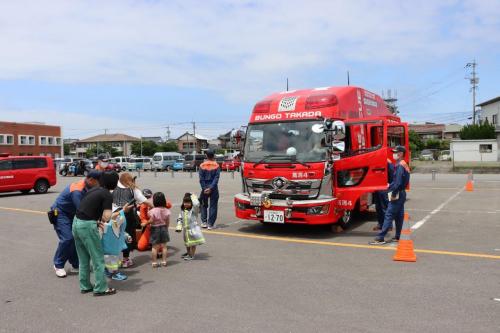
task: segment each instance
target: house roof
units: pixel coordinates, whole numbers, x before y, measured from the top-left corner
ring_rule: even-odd
[[[459,124],[448,124],[444,126],[446,127],[445,128],[444,132],[447,133],[460,132],[463,126]]]
[[[500,96],[496,97],[492,99],[486,101],[479,104],[476,105],[481,107],[484,106],[500,101]]]
[[[196,137],[196,139],[204,141],[208,141],[209,139],[206,137],[202,135],[198,134],[196,134],[194,135],[188,132],[185,132],[185,133],[180,136],[179,136],[177,140],[179,140],[183,137],[187,135]]]
[[[416,131],[414,132],[418,133],[427,133],[444,132],[445,130],[445,125],[443,124],[425,123],[427,124],[409,124],[410,130]]]
[[[77,141],[80,142],[86,143],[99,142],[117,142],[124,141],[140,141],[140,139],[135,137],[124,134],[116,133],[114,134],[108,134],[98,135],[84,139]]]

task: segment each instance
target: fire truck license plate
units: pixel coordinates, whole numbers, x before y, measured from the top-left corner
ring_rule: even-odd
[[[284,212],[282,211],[268,210],[264,210],[264,222],[279,223],[284,223]]]

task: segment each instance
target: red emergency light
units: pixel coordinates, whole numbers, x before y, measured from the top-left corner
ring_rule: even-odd
[[[258,103],[254,106],[253,113],[268,113],[270,110],[271,105],[271,101],[263,101]]]
[[[336,105],[338,102],[336,95],[332,94],[317,94],[319,95],[314,95],[310,96],[306,99],[305,108],[305,110],[309,110],[314,109],[329,107]]]

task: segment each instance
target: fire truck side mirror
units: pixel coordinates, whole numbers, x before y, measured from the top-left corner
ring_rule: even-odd
[[[344,122],[340,121],[334,121],[332,125],[331,132],[332,130],[333,138],[336,142],[337,141],[343,140],[345,137],[345,126]]]
[[[341,141],[334,141],[332,144],[333,151],[344,152],[345,150],[345,142]]]

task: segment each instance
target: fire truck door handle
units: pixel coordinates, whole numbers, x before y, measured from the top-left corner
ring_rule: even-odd
[[[382,167],[377,167],[379,168],[373,168],[372,171],[378,173],[384,172],[386,169]]]

